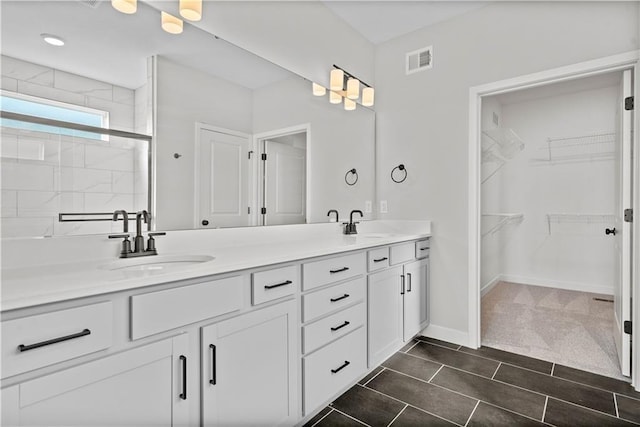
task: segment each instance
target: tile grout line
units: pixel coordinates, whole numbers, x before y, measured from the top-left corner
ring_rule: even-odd
[[[365,426],[370,427],[371,427],[370,425],[350,415],[335,408],[333,408],[333,410]]]
[[[616,393],[613,393],[613,397],[615,408],[616,413],[616,417],[620,418],[618,407],[617,399],[616,397]]]
[[[474,408],[470,414],[464,426],[467,427],[473,415],[478,407],[480,403],[480,401],[479,399],[474,407]]]
[[[390,427],[393,423],[406,409],[409,405],[405,403],[405,405],[399,413],[391,420],[387,426],[388,427]]]
[[[422,341],[416,340],[416,342],[409,348],[405,351],[402,353],[409,354],[407,353],[411,350],[421,342]]]
[[[310,427],[314,427],[318,424],[324,419],[331,413],[335,410],[333,408],[329,408],[331,409],[323,416]]]
[[[494,379],[498,371],[502,364],[502,362],[499,362],[499,363],[494,373],[491,378],[491,380],[495,380]]]
[[[545,403],[541,420],[541,422],[545,422],[544,421],[546,414],[547,407],[549,398],[549,396],[546,396],[545,399]]]
[[[363,384],[361,385],[365,386],[371,382],[374,379],[382,373],[386,368],[387,367],[382,366],[382,369],[371,378]]]
[[[445,365],[443,363],[440,368],[431,376],[427,382],[427,383],[431,383],[431,382],[436,375],[443,369]]]

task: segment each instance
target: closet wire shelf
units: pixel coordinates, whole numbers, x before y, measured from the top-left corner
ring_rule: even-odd
[[[540,145],[539,150],[539,155],[531,160],[534,163],[548,164],[552,163],[575,162],[598,160],[613,160],[616,156],[616,146],[617,136],[615,132],[605,132],[579,136],[556,138],[547,138],[546,142]]]
[[[520,213],[487,213],[481,215],[481,220],[482,237],[495,234],[504,227],[509,224],[521,223],[524,219],[524,214]]]
[[[610,214],[592,214],[570,213],[548,213],[547,218],[548,233],[551,235],[560,232],[564,234],[598,234],[602,233],[602,225],[614,225],[616,220],[616,215]]]
[[[496,174],[504,164],[518,153],[524,149],[524,143],[516,133],[511,128],[495,128],[482,131],[481,150],[481,160],[483,165],[492,165],[483,168],[483,176],[481,182],[483,183]]]

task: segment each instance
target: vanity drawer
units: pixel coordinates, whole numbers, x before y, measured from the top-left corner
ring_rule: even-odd
[[[427,239],[425,240],[421,240],[415,243],[415,257],[418,259],[429,257],[430,247],[430,241],[431,240]]]
[[[303,327],[303,353],[309,353],[338,338],[345,335],[363,325],[366,319],[366,308],[364,302],[338,312],[334,314]]]
[[[304,410],[305,415],[309,414],[350,384],[356,380],[366,372],[366,329],[361,327],[324,348],[310,355],[303,358]]]
[[[368,251],[368,271],[370,272],[380,270],[389,267],[389,247],[384,247],[382,248],[374,249]]]
[[[245,276],[234,276],[228,278],[216,280],[160,291],[137,295],[131,297],[131,339],[137,339],[224,314],[241,309],[243,302],[243,287],[245,283]]]
[[[391,246],[390,249],[390,265],[395,265],[409,261],[414,260],[415,258],[415,242],[410,242]]]
[[[302,314],[303,322],[307,322],[336,310],[343,308],[357,302],[364,300],[365,292],[365,278],[359,278],[354,280],[311,293],[302,296]]]
[[[360,275],[365,273],[366,256],[364,252],[360,252],[352,254],[334,257],[303,264],[303,290],[308,290],[328,284]]]
[[[299,279],[298,266],[288,266],[270,270],[258,272],[252,274],[252,305],[256,305],[260,304],[293,294],[298,285]]]
[[[111,302],[104,302],[85,306],[21,318],[2,322],[2,379],[11,376],[108,348],[112,343],[113,311]]]

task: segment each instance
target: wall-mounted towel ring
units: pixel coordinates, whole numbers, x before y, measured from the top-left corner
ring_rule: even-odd
[[[401,164],[397,166],[391,171],[391,179],[396,183],[401,183],[405,181],[407,177],[408,173],[406,168],[405,168],[404,164]],[[401,179],[396,179],[393,173],[397,170],[401,172],[404,171],[404,177],[403,175]],[[397,174],[400,175],[400,173]]]
[[[356,184],[358,180],[358,176],[357,172],[355,168],[348,170],[345,175],[345,181],[348,185],[352,186]]]

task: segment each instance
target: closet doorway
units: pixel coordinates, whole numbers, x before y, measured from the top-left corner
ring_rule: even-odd
[[[631,208],[632,164],[632,111],[625,109],[625,99],[632,95],[632,69],[612,71],[525,89],[513,89],[481,98],[478,196],[479,212],[479,263],[481,344],[621,379],[631,376],[631,336],[624,333],[624,321],[631,321],[631,224],[624,221],[624,209]]]

